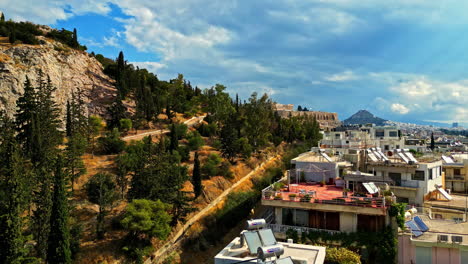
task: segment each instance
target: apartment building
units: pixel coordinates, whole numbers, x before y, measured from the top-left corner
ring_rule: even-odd
[[[445,174],[445,187],[455,193],[461,193],[465,194],[468,193],[468,157],[465,158],[463,155],[456,155],[453,157],[442,156],[443,160],[443,171]]]
[[[388,156],[384,155],[383,151],[367,153],[366,161],[364,167],[360,170],[370,173],[383,180],[391,179],[390,190],[395,194],[398,202],[403,202],[415,205],[422,205],[425,199],[429,199],[431,194],[436,191],[446,199],[446,193],[443,187],[444,180],[444,176],[442,168],[442,161],[433,159],[429,160],[421,161],[416,160],[412,154],[407,150],[397,149],[391,152],[387,152]]]
[[[409,217],[406,222],[407,229],[400,232],[398,239],[398,263],[405,264],[424,264],[428,263],[437,264],[459,264],[468,263],[468,223],[450,220],[437,219],[417,209],[418,212]]]

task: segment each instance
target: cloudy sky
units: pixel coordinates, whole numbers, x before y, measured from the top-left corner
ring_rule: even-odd
[[[153,71],[160,79],[167,80],[181,73],[194,84],[204,88],[220,83],[228,87],[228,91],[246,98],[254,91],[271,95],[278,102],[306,106],[310,109],[337,112],[342,120],[360,109],[366,109],[383,118],[405,122],[459,122],[468,127],[468,17],[466,13],[468,2],[452,0],[431,1],[421,0],[401,0],[387,1],[365,0],[259,0],[255,1],[191,0],[70,0],[66,1],[48,0],[0,0],[0,6],[5,12],[7,19],[26,20],[67,29],[77,28],[80,42],[88,46],[88,50],[114,58],[122,49],[128,61]]]

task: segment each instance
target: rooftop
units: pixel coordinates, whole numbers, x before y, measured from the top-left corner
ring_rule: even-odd
[[[280,200],[294,202],[322,204],[332,204],[367,207],[378,208],[383,208],[385,207],[383,198],[377,197],[373,197],[369,194],[357,193],[349,191],[345,197],[344,192],[344,188],[334,185],[323,185],[311,183],[299,183],[295,184],[289,184],[278,190],[274,190],[272,187],[263,189],[262,198],[264,200]]]
[[[421,220],[426,224],[429,229],[420,236],[416,237],[412,237],[412,240],[417,243],[418,242],[428,243],[426,242],[435,243],[441,243],[438,239],[438,235],[448,235],[448,241],[443,243],[453,244],[450,236],[462,236],[462,242],[456,244],[468,246],[468,222],[456,222],[452,220],[432,219],[428,216],[424,214],[418,214]]]
[[[286,258],[290,256],[294,263],[315,264],[320,264],[324,263],[325,257],[325,252],[326,248],[324,247],[307,245],[290,243],[276,242],[284,247],[284,254],[281,255],[281,258]],[[241,261],[247,261],[244,263],[258,263],[256,259],[257,255],[252,255],[249,250],[247,244],[241,245],[241,237],[237,237],[232,241],[220,252],[215,256],[215,264],[220,263],[237,263]]]
[[[348,162],[343,160],[338,156],[329,156],[328,154],[324,153],[320,153],[309,151],[311,152],[306,152],[301,154],[297,157],[291,160],[292,163],[299,162],[323,162],[325,163],[330,162],[339,163],[345,165],[349,163],[349,165],[352,165]]]

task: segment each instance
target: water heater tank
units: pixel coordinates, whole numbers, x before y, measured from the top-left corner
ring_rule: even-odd
[[[254,219],[252,220],[248,220],[247,223],[247,229],[251,230],[254,229],[260,229],[266,226],[266,222],[265,219]]]
[[[264,261],[266,258],[277,257],[282,256],[280,255],[284,254],[284,249],[283,245],[278,244],[276,245],[269,246],[263,247],[259,247],[257,250],[258,258]]]

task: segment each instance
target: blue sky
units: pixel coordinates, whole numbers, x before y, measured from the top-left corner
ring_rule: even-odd
[[[88,46],[88,50],[114,58],[122,49],[128,61],[152,71],[165,81],[181,73],[194,84],[204,88],[220,83],[228,87],[228,91],[246,98],[254,91],[267,93],[278,102],[306,106],[310,109],[336,112],[342,120],[360,109],[366,109],[383,118],[405,122],[459,122],[468,127],[468,18],[464,13],[468,5],[454,0],[437,1],[409,0],[380,1],[370,0],[260,0],[256,1],[134,0],[119,1],[83,0],[56,1],[0,0],[0,4],[9,19],[27,20],[60,28],[77,28],[80,42]]]

